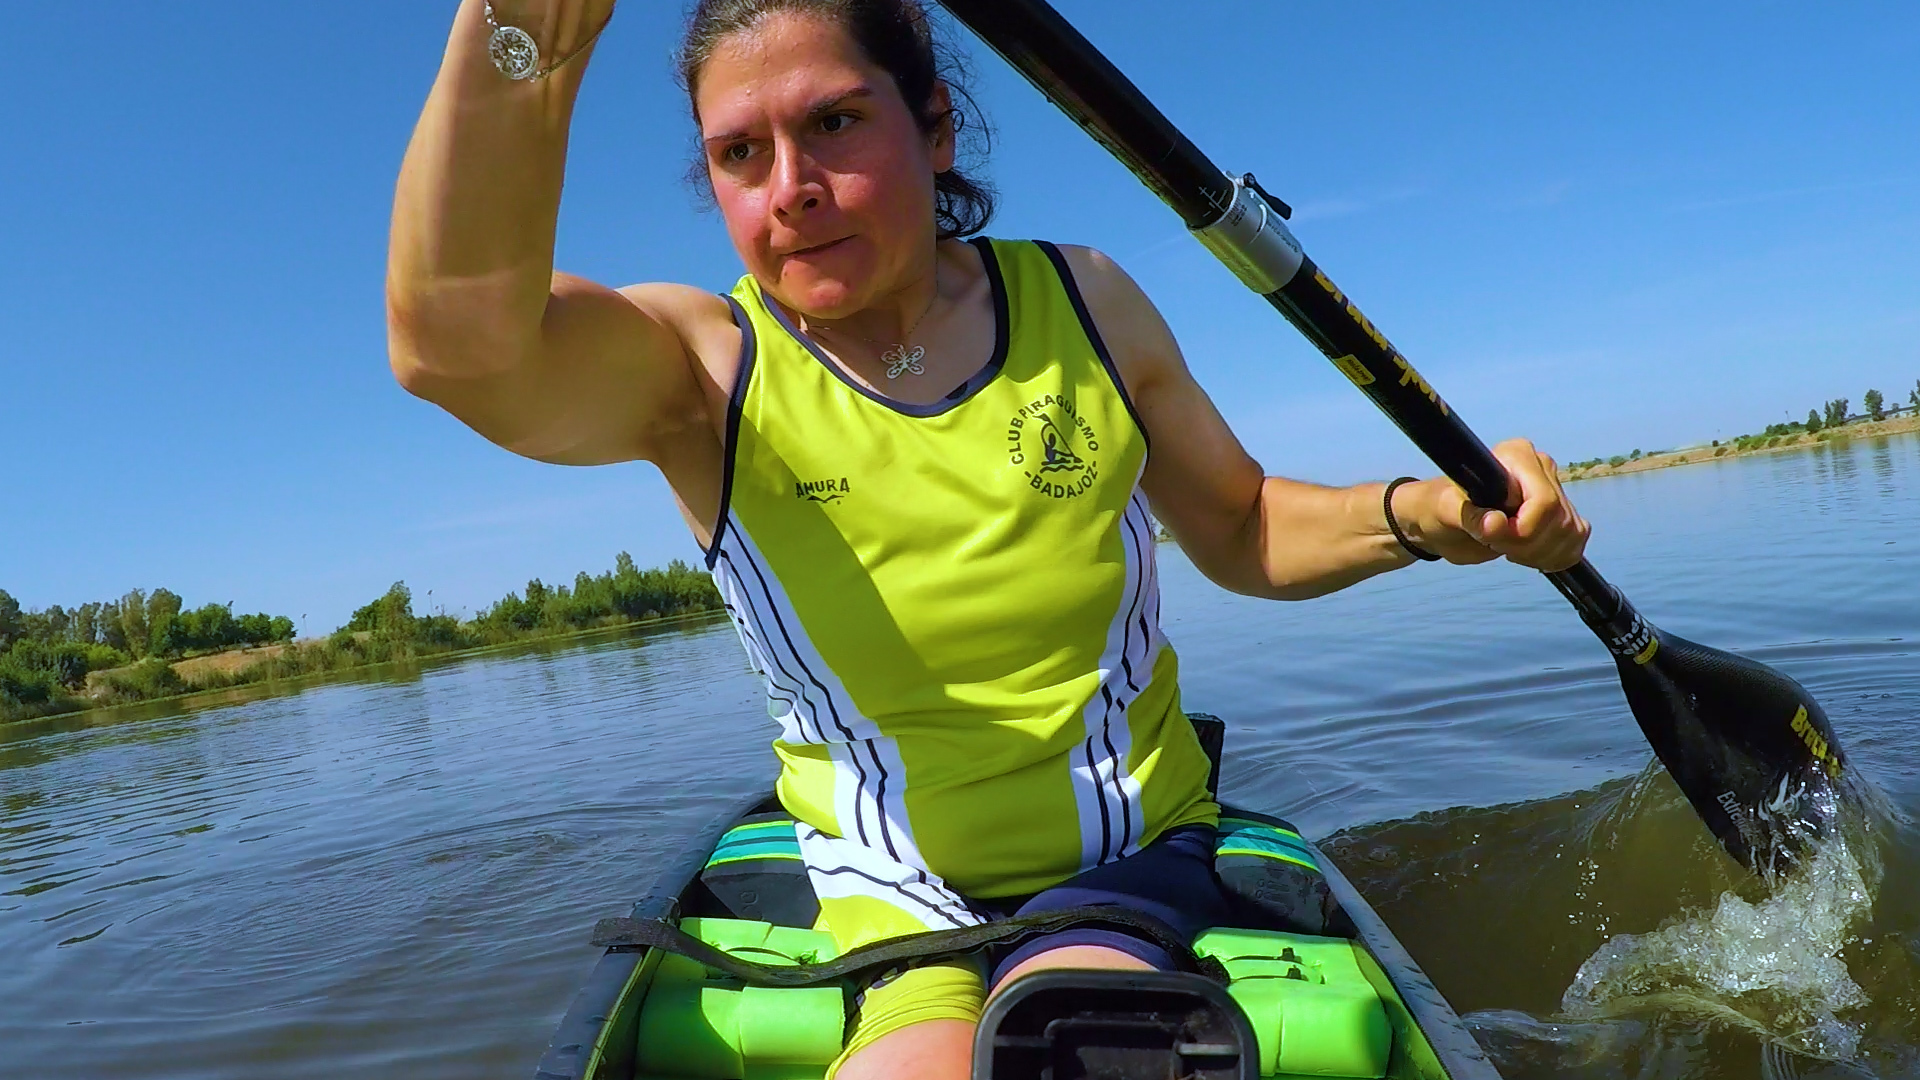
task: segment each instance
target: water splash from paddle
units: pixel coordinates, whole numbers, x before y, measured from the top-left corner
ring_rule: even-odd
[[[1580,1019],[1613,1017],[1648,1009],[1713,1017],[1745,1027],[1799,1053],[1835,1061],[1851,1060],[1858,1051],[1863,1027],[1841,1015],[1869,1004],[1869,997],[1851,975],[1842,955],[1870,914],[1878,866],[1855,855],[1872,845],[1837,835],[1829,838],[1793,876],[1775,883],[1769,894],[1752,901],[1730,890],[1710,909],[1690,912],[1647,934],[1620,934],[1607,941],[1580,968],[1561,1000],[1565,1016]]]

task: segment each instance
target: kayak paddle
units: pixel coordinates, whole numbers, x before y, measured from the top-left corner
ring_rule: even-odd
[[[1248,176],[1223,173],[1122,74],[1044,0],[942,0],[942,4],[1126,166],[1181,217],[1191,232],[1249,287],[1266,298],[1479,506],[1509,510],[1507,474],[1482,441],[1301,248],[1284,223],[1292,211]],[[1546,575],[1613,655],[1630,708],[1652,748],[1713,834],[1734,858],[1768,880],[1792,868],[1800,855],[1835,827],[1844,759],[1825,713],[1799,683],[1761,663],[1679,638],[1650,625],[1588,562]]]

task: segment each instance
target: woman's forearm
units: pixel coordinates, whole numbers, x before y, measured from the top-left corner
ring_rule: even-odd
[[[1262,483],[1257,511],[1251,515],[1247,543],[1250,561],[1257,561],[1258,573],[1245,575],[1249,587],[1239,590],[1275,599],[1306,599],[1334,592],[1376,575],[1409,564],[1414,558],[1398,543],[1385,522],[1382,500],[1384,485],[1375,483],[1337,489],[1276,477],[1267,477]]]
[[[391,231],[387,287],[390,352],[396,375],[408,386],[437,377],[462,379],[516,364],[536,349],[552,283],[553,244],[561,194],[569,123],[586,57],[580,56],[545,78],[529,82],[510,80],[492,65],[487,48],[490,31],[481,0],[467,0],[459,8],[443,62],[405,156],[397,186]],[[585,39],[586,4],[561,2],[530,31],[542,43]]]

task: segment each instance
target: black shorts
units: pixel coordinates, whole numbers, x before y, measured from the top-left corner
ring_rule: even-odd
[[[1218,830],[1208,825],[1189,825],[1169,830],[1137,853],[1087,871],[1030,897],[974,902],[976,906],[1001,917],[1023,916],[1081,906],[1109,905],[1144,914],[1167,924],[1188,944],[1204,930],[1228,922],[1229,904],[1212,870]],[[1164,947],[1118,930],[1069,929],[1035,938],[991,956],[990,990],[1014,967],[1039,953],[1062,947],[1082,945],[1101,946],[1125,953],[1161,970],[1173,970],[1174,960]]]

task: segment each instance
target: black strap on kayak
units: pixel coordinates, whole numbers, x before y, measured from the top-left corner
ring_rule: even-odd
[[[1168,951],[1177,969],[1226,983],[1225,968],[1214,958],[1196,956],[1190,945],[1165,922],[1144,914],[1109,905],[1073,907],[956,929],[921,933],[865,945],[828,962],[773,966],[746,961],[687,933],[663,919],[607,918],[595,924],[592,946],[623,949],[656,948],[693,960],[753,986],[777,988],[811,987],[843,980],[858,980],[910,965],[980,953],[992,947],[1011,947],[1040,936],[1068,929],[1098,929],[1115,931],[1146,940]]]

